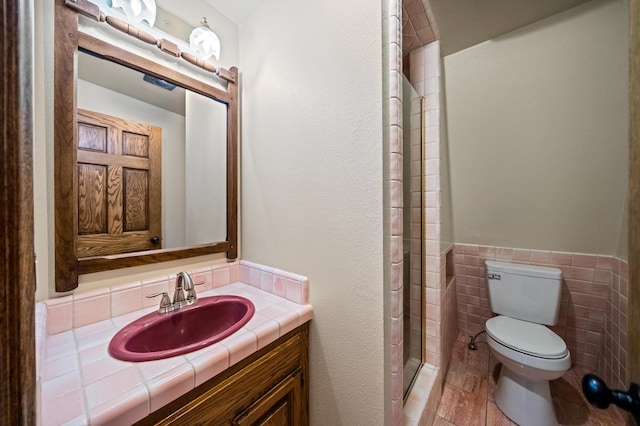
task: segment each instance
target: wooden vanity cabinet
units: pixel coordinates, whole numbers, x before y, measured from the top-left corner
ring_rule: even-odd
[[[301,426],[308,425],[308,323],[305,323],[248,358],[233,366],[164,407],[152,413],[136,425],[238,425]]]

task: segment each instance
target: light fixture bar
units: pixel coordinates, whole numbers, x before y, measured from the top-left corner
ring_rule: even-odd
[[[117,29],[122,32],[149,44],[154,45],[164,52],[175,57],[179,57],[197,67],[214,74],[227,82],[236,83],[237,79],[237,73],[231,71],[221,67],[217,67],[193,54],[180,49],[178,45],[165,38],[157,38],[151,34],[136,27],[122,20],[112,16],[108,16],[100,10],[99,6],[88,0],[65,0],[65,5],[76,12],[94,20],[98,22],[104,22]]]

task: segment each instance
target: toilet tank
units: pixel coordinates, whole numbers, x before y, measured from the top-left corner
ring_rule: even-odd
[[[558,268],[519,264],[486,260],[489,299],[492,312],[521,320],[548,325],[556,325],[560,305],[561,291],[562,271]]]

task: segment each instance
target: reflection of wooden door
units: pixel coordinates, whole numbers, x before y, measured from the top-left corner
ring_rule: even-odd
[[[126,120],[103,114],[79,109],[77,114],[78,126],[78,146],[77,157],[78,179],[77,199],[78,205],[78,230],[77,245],[79,258],[123,253],[161,248],[161,128]]]

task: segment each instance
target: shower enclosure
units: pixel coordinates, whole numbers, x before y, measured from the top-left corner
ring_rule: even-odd
[[[403,252],[404,256],[403,287],[403,388],[405,398],[423,362],[423,311],[424,301],[422,239],[423,209],[423,177],[422,168],[423,150],[423,101],[406,77],[403,76],[403,233]]]

